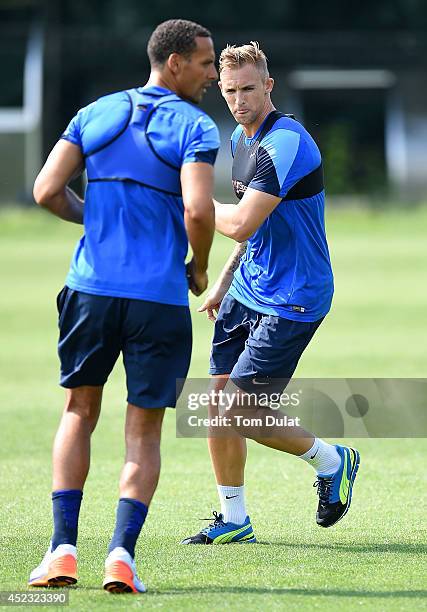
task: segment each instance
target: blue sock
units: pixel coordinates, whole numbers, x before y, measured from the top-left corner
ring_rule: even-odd
[[[146,518],[148,510],[147,506],[138,500],[129,498],[120,498],[117,509],[115,530],[108,550],[110,552],[117,547],[124,547],[128,552],[134,559],[136,542]]]
[[[83,492],[81,490],[69,489],[57,490],[52,493],[53,514],[54,524],[54,532],[52,538],[52,552],[61,544],[72,544],[76,547],[78,527],[78,519]]]

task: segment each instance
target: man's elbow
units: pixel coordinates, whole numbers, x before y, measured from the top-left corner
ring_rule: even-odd
[[[50,185],[45,181],[39,177],[36,178],[33,189],[33,196],[36,203],[40,206],[44,208],[49,208],[52,202],[58,194],[56,190]]]
[[[203,206],[185,206],[185,217],[194,223],[199,224],[207,224],[205,223],[213,224],[215,216],[213,204],[210,207],[209,205]]]
[[[249,228],[244,225],[238,224],[234,224],[228,236],[239,243],[245,242],[250,236],[254,233],[252,229]]]

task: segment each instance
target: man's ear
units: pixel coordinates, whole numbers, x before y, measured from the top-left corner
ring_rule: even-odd
[[[223,90],[222,84],[220,79],[218,82],[218,84],[219,88],[222,94]]]
[[[269,76],[266,80],[266,88],[265,92],[269,94],[273,90],[274,84],[274,79],[270,77]]]
[[[167,65],[172,74],[176,76],[180,71],[182,60],[182,56],[177,53],[173,53],[168,57],[167,61]]]

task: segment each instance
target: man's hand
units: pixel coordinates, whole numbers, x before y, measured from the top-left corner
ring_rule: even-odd
[[[201,271],[197,270],[195,263],[194,258],[186,264],[186,270],[189,288],[192,293],[196,296],[200,296],[206,289],[208,285],[208,276],[206,271]]]
[[[198,308],[198,312],[202,312],[206,311],[208,319],[213,322],[215,322],[216,318],[214,311],[218,312],[221,303],[223,299],[229,288],[229,283],[222,283],[218,281],[211,289],[208,294],[203,304]]]
[[[218,312],[220,305],[232,282],[234,274],[240,263],[241,258],[246,250],[247,245],[245,241],[236,245],[231,255],[227,261],[218,279],[209,292],[205,301],[198,310],[198,312],[202,312],[206,311],[208,319],[213,322],[215,322],[216,318],[214,311]]]

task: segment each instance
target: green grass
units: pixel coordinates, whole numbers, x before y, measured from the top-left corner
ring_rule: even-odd
[[[421,610],[426,596],[425,467],[426,440],[354,440],[363,458],[351,510],[344,521],[331,530],[321,530],[313,523],[316,504],[312,470],[295,459],[250,443],[247,473],[248,505],[259,542],[257,546],[181,547],[178,540],[200,528],[199,518],[218,505],[205,440],[175,439],[173,411],[168,411],[164,432],[162,477],[137,549],[138,570],[150,591],[143,597],[111,597],[100,589],[105,551],[113,526],[119,474],[123,456],[124,384],[121,362],[106,387],[102,418],[93,439],[93,459],[82,508],[79,541],[79,587],[70,591],[70,610],[94,610],[135,608],[177,610],[262,610],[311,610],[316,609]],[[36,211],[7,211],[0,214],[1,326],[0,375],[0,497],[2,504],[0,555],[1,589],[24,590],[28,574],[44,553],[51,530],[50,485],[50,450],[62,403],[62,390],[56,386],[57,377],[55,296],[63,282],[74,243],[81,230]],[[372,212],[361,210],[330,210],[328,217],[328,231],[336,281],[333,309],[300,362],[298,377],[425,377],[427,362],[426,207],[412,211]],[[192,301],[195,340],[191,376],[206,377],[212,325],[194,310],[201,298]],[[211,268],[212,281],[233,245],[221,237],[215,243]]]

